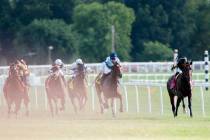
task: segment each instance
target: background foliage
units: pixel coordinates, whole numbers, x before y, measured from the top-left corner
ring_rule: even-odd
[[[0,0],[0,64],[5,65],[17,58],[23,57],[31,64],[44,64],[48,63],[48,57],[49,53],[48,48],[50,45],[54,46],[52,53],[52,59],[59,58],[63,59],[65,63],[71,62],[79,56],[87,62],[100,62],[104,60],[107,55],[111,52],[111,26],[114,25],[116,30],[115,39],[115,45],[116,51],[122,61],[164,61],[171,60],[172,52],[175,49],[179,49],[180,56],[187,56],[194,60],[202,60],[204,50],[210,50],[210,4],[208,0],[175,0],[171,1],[165,0],[79,0],[60,0],[59,2],[55,0]]]

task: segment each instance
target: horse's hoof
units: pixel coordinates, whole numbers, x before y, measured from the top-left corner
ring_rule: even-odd
[[[66,108],[62,107],[61,106],[60,111],[64,111],[65,109]]]
[[[116,118],[116,114],[113,113],[112,116],[114,118]]]
[[[29,117],[29,111],[27,111],[25,115],[27,116],[25,117]]]
[[[104,114],[104,111],[100,110],[102,111],[99,113]]]
[[[104,108],[108,109],[109,108],[108,104],[104,103]]]

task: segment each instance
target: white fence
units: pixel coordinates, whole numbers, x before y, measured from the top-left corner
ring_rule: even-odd
[[[174,62],[122,62],[122,68],[124,73],[164,73],[172,71],[170,70],[173,63]],[[51,66],[49,65],[30,65],[29,67],[31,72],[35,74],[36,75],[47,75],[49,70]],[[202,61],[196,61],[194,62],[193,63],[193,71],[196,72],[204,72],[204,62]],[[93,63],[89,64],[86,64],[88,67],[92,69],[93,73],[99,73],[101,65],[101,63]],[[0,69],[0,74],[7,74],[8,72],[8,67],[6,66],[1,66]],[[70,67],[71,66],[70,64],[66,64],[64,70],[67,73],[69,73]]]

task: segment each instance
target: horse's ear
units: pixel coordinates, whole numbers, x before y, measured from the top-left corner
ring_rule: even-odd
[[[193,63],[192,59],[191,61],[190,59],[190,65],[194,64]]]

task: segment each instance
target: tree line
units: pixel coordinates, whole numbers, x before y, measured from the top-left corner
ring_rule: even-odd
[[[204,50],[210,50],[210,4],[209,0],[175,0],[171,1],[167,0],[58,0],[0,0],[0,64],[5,65],[17,58],[23,58],[31,64],[45,64],[49,63],[49,50],[52,60],[59,58],[63,59],[65,63],[71,62],[80,56],[86,62],[100,62],[104,60],[107,55],[111,52],[112,42],[112,36],[111,27],[114,26],[115,30],[114,38],[116,51],[122,61],[165,61],[172,60],[174,49],[178,49],[181,56],[187,56],[194,60],[202,60]],[[54,46],[50,51],[49,46]]]

